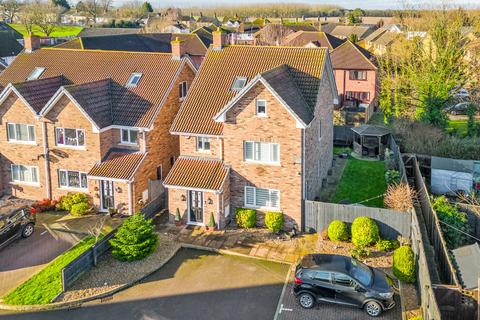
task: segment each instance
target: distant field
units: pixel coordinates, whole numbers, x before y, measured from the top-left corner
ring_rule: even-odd
[[[75,36],[82,31],[83,27],[77,26],[70,26],[62,25],[55,28],[55,29],[50,36],[53,37],[60,37]],[[28,35],[28,34],[23,24],[9,24],[9,25],[24,36]],[[33,31],[34,35],[42,36],[46,36],[41,30],[38,26],[34,26]]]

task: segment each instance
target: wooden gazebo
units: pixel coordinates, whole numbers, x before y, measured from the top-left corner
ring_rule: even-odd
[[[388,145],[388,141],[390,133],[388,129],[384,127],[379,126],[367,125],[360,125],[362,126],[350,128],[354,133],[353,151],[358,155],[364,157],[376,158],[382,160],[384,157],[385,150]]]

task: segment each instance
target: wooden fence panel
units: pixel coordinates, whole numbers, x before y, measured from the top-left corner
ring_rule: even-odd
[[[305,227],[307,231],[313,231],[320,232],[325,229],[327,229],[330,222],[338,219],[350,223],[357,217],[362,216],[366,216],[370,217],[376,221],[379,227],[382,237],[390,239],[396,239],[399,234],[405,237],[410,237],[411,218],[411,214],[409,213],[385,209],[347,205],[331,203],[317,202],[307,200],[305,203]]]

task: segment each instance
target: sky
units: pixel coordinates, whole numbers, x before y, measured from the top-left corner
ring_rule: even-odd
[[[395,9],[404,8],[403,3],[406,2],[421,6],[430,6],[447,2],[450,4],[459,5],[468,8],[480,8],[480,0],[286,0],[282,1],[276,0],[244,0],[240,1],[234,0],[151,0],[152,5],[155,7],[164,7],[173,6],[177,7],[206,6],[224,5],[233,4],[231,5],[246,4],[273,3],[280,3],[284,2],[293,3],[330,4],[334,4],[348,9],[359,7],[363,9]],[[113,0],[117,5],[123,1],[128,1],[126,0]]]

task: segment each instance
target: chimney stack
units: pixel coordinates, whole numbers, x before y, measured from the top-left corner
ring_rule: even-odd
[[[224,44],[224,35],[220,28],[217,29],[217,30],[213,32],[213,50],[222,50],[222,48]]]
[[[31,34],[25,37],[24,38],[24,42],[25,52],[27,53],[31,53],[36,50],[40,48],[40,37],[39,37]]]
[[[175,40],[171,41],[172,59],[175,60],[181,60],[182,58],[185,54],[185,47],[183,42],[177,37],[176,36]]]

